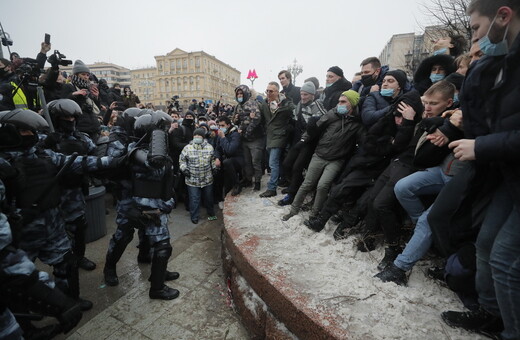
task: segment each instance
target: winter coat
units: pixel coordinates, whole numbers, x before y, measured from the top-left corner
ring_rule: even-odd
[[[339,97],[340,97],[342,93],[352,88],[352,83],[344,78],[341,78],[338,80],[329,87],[325,88],[323,95],[324,95],[323,104],[324,108],[328,111],[336,107],[339,101]]]
[[[189,177],[185,175],[185,181],[186,185],[197,187],[204,187],[213,184],[213,171],[215,168],[214,153],[214,149],[205,139],[202,144],[196,144],[192,141],[183,148],[179,158],[180,170],[184,173],[189,172]]]
[[[71,83],[67,84],[64,84],[62,88],[62,98],[74,100],[81,108],[83,114],[76,119],[76,130],[89,134],[89,136],[94,137],[100,132],[99,108],[99,102],[89,94],[88,96],[78,95],[73,95],[73,93],[80,89]]]
[[[484,57],[471,66],[461,91],[460,100],[464,114],[464,130],[467,138],[475,138],[475,155],[478,169],[491,164],[493,176],[501,175],[518,207],[520,203],[520,103],[518,96],[520,89],[520,33],[515,39],[507,55],[499,57]],[[503,70],[501,79],[495,84],[498,73]]]
[[[295,104],[295,105],[299,103],[301,99],[300,92],[300,87],[296,87],[291,82],[287,87],[283,89],[280,93],[284,94],[285,96],[286,97],[292,100],[293,104]]]
[[[265,134],[265,127],[263,119],[263,113],[267,108],[264,103],[257,101],[256,96],[256,92],[250,91],[248,87],[241,85],[236,88],[241,90],[243,94],[243,103],[236,104],[235,113],[238,114],[238,121],[236,123],[244,140],[253,141],[263,137]],[[251,113],[254,113],[254,118],[250,118]]]
[[[413,81],[414,83],[414,88],[420,93],[421,97],[427,89],[432,85],[430,78],[432,67],[435,65],[440,65],[445,69],[445,77],[456,71],[456,66],[454,62],[454,58],[452,56],[444,54],[431,56],[425,59],[420,63],[414,75]]]
[[[362,84],[361,80],[359,80],[352,84],[352,89],[360,94],[360,100],[358,104],[358,107],[363,107],[364,103],[364,102],[369,94],[370,94],[371,86],[367,86],[367,87]],[[382,87],[382,83],[387,71],[389,70],[389,65],[385,65],[381,67],[381,71],[376,81],[375,85],[378,85],[381,90]]]
[[[321,117],[316,124],[320,134],[318,144],[315,150],[315,154],[321,158],[328,161],[332,161],[351,157],[355,150],[356,144],[361,143],[365,130],[356,111],[353,115],[349,114],[343,115],[338,114],[336,108],[334,108]],[[306,132],[302,137],[305,142],[310,138]]]
[[[233,126],[228,132],[227,130],[225,137],[217,137],[217,145],[214,153],[215,157],[222,161],[229,158],[236,157],[243,158],[241,143],[241,138],[237,128]]]
[[[284,148],[288,142],[288,127],[293,115],[294,105],[292,101],[280,94],[281,100],[277,108],[273,113],[269,108],[264,113],[264,118],[266,126],[267,142],[267,148]]]
[[[295,122],[295,128],[293,133],[295,141],[298,141],[306,130],[307,128],[307,124],[310,118],[313,117],[321,118],[326,112],[321,102],[315,100],[309,103],[308,105],[304,105],[301,101],[297,105],[294,111],[294,116],[293,118]]]
[[[123,102],[123,104],[126,108],[135,107],[140,103],[138,96],[133,93],[129,94],[131,95],[126,95],[122,96]]]
[[[114,88],[110,88],[108,94],[108,98],[110,103],[109,105],[113,102],[122,102],[121,90],[116,89]]]
[[[393,102],[393,98],[389,97],[383,97],[378,90],[377,92],[370,92],[367,96],[363,104],[361,112],[361,118],[364,124],[368,127],[372,125],[389,112],[390,112],[391,104]]]

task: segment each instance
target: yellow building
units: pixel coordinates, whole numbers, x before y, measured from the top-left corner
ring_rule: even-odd
[[[173,96],[178,96],[179,103],[185,111],[193,98],[200,102],[203,97],[205,101],[212,100],[215,104],[222,96],[222,102],[229,103],[234,100],[234,88],[239,85],[240,79],[240,72],[234,68],[203,51],[193,52],[186,52],[177,48],[163,56],[155,56],[156,64],[156,75],[154,78],[155,83],[154,98],[152,102],[156,107],[167,106]],[[132,76],[132,81],[139,79]]]
[[[131,88],[134,93],[138,96],[142,104],[150,103],[154,103],[155,93],[155,79],[157,71],[155,67],[146,68],[136,69],[130,71],[131,77]]]

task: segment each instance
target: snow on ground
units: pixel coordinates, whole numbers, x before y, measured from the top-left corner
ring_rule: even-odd
[[[335,241],[332,234],[336,226],[329,222],[322,232],[316,233],[308,229],[302,222],[308,217],[308,213],[302,212],[284,223],[280,218],[289,211],[289,207],[280,207],[275,203],[283,197],[261,198],[250,189],[245,189],[237,198],[237,202],[227,206],[232,212],[227,217],[234,227],[241,229],[243,241],[254,235],[259,235],[260,241],[254,255],[260,260],[272,261],[274,265],[269,269],[276,278],[281,272],[293,285],[295,289],[308,298],[312,307],[319,311],[325,306],[335,311],[340,318],[347,321],[346,327],[354,339],[485,339],[485,337],[447,326],[440,317],[441,312],[447,310],[462,310],[463,306],[456,294],[427,277],[425,273],[430,264],[426,261],[419,262],[412,271],[407,288],[391,283],[384,283],[373,277],[377,272],[377,265],[384,255],[381,247],[369,253],[358,252],[355,247],[356,237],[340,241]]]

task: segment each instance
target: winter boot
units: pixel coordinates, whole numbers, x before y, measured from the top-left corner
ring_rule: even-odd
[[[294,200],[294,199],[293,195],[289,194],[286,194],[282,199],[278,201],[278,205],[282,206],[291,205]]]
[[[259,196],[263,198],[265,198],[272,197],[277,195],[276,190],[268,190],[270,189],[267,190],[261,194]]]
[[[116,266],[128,244],[132,240],[133,232],[129,238],[124,238],[117,241],[114,240],[114,236],[110,241],[109,248],[107,252],[105,265],[103,270],[105,283],[110,286],[116,286],[119,284],[118,277],[116,271]]]
[[[319,232],[324,229],[326,223],[328,219],[323,216],[324,215],[318,214],[317,216],[313,216],[309,217],[309,220],[304,221],[304,224],[310,229],[316,232]]]
[[[387,266],[384,270],[374,276],[378,278],[384,282],[393,282],[397,284],[397,285],[406,286],[407,282],[407,278],[406,273],[405,271],[399,268],[392,263],[391,264]]]
[[[240,194],[242,189],[242,187],[239,182],[239,184],[236,184],[233,188],[231,194],[232,196],[236,196]]]
[[[377,268],[378,270],[382,271],[388,266],[393,263],[393,262],[397,257],[401,251],[400,247],[396,245],[394,245],[386,248],[385,249],[385,253],[384,257],[378,265]]]
[[[441,313],[441,317],[446,323],[452,327],[457,327],[488,336],[497,336],[503,329],[503,324],[502,320],[499,316],[495,316],[480,307],[480,308],[474,311],[462,312],[448,311]]]
[[[169,240],[164,240],[156,244],[154,248],[154,255],[152,261],[151,273],[150,277],[151,285],[149,292],[149,297],[152,299],[171,300],[177,298],[179,295],[179,290],[171,288],[164,284],[165,278],[166,280],[167,264],[168,260],[171,254],[172,249],[169,243]]]
[[[253,191],[260,191],[260,187],[261,185],[260,181],[254,183]]]
[[[177,272],[173,272],[168,270],[166,270],[165,277],[165,281],[170,281],[177,280],[180,276],[181,275]],[[148,280],[149,281],[151,282],[151,275]]]

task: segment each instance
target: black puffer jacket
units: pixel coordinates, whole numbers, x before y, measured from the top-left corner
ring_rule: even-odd
[[[469,138],[475,138],[475,151],[476,161],[479,168],[490,165],[498,169],[501,176],[515,199],[516,204],[520,206],[520,102],[518,98],[520,91],[520,33],[514,41],[507,56],[497,57],[484,57],[471,67],[462,88],[461,97],[462,110],[464,114],[464,125],[465,135]],[[501,80],[495,85],[497,75],[503,70]],[[497,175],[496,171],[492,171],[493,177]]]
[[[336,107],[338,103],[340,97],[342,93],[352,88],[352,83],[344,78],[340,78],[340,79],[324,90],[324,95],[323,104],[324,108],[328,111]]]

